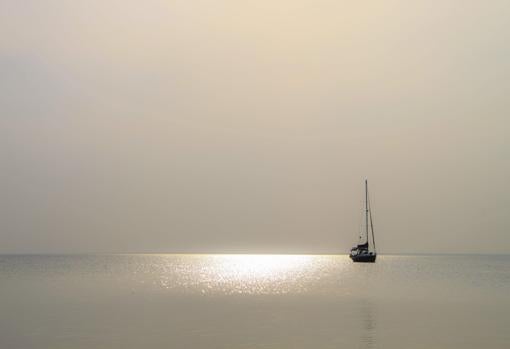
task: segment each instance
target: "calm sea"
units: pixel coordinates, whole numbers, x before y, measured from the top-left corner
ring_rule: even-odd
[[[345,256],[279,255],[111,255],[77,256],[0,256],[0,349],[61,348],[113,349],[148,348],[280,348],[510,348],[510,256],[379,256],[376,264],[354,264]]]

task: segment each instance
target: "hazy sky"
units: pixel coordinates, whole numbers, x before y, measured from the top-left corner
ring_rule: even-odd
[[[0,253],[49,252],[167,251],[174,252],[347,252],[356,241],[361,217],[364,177],[369,177],[378,247],[381,252],[510,252],[510,2],[506,0],[334,1],[312,0],[131,1],[127,0],[47,1],[0,0]]]

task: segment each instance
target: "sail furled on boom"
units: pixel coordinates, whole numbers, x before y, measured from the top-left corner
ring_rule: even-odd
[[[368,249],[369,247],[368,240],[367,242],[363,244],[359,244],[357,245],[358,249]]]

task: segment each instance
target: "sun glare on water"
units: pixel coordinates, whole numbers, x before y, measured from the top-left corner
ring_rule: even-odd
[[[258,280],[273,280],[284,279],[291,274],[299,274],[310,267],[313,263],[313,256],[301,255],[221,255],[217,256],[211,256],[212,267],[215,271],[216,275],[222,278],[241,281]]]
[[[306,291],[312,280],[316,279],[327,264],[331,262],[331,256],[296,255],[203,255],[183,256],[178,265],[173,270],[172,280],[168,279],[164,280],[165,287],[171,288],[184,289],[188,292],[199,292],[203,294],[272,294],[295,293]]]

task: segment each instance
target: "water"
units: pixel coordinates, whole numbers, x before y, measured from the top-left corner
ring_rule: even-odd
[[[101,255],[97,256],[0,256],[0,348],[13,349],[48,348],[126,349],[135,348],[436,348],[510,348],[510,256],[379,256],[376,264],[354,264],[345,256],[269,255]]]

